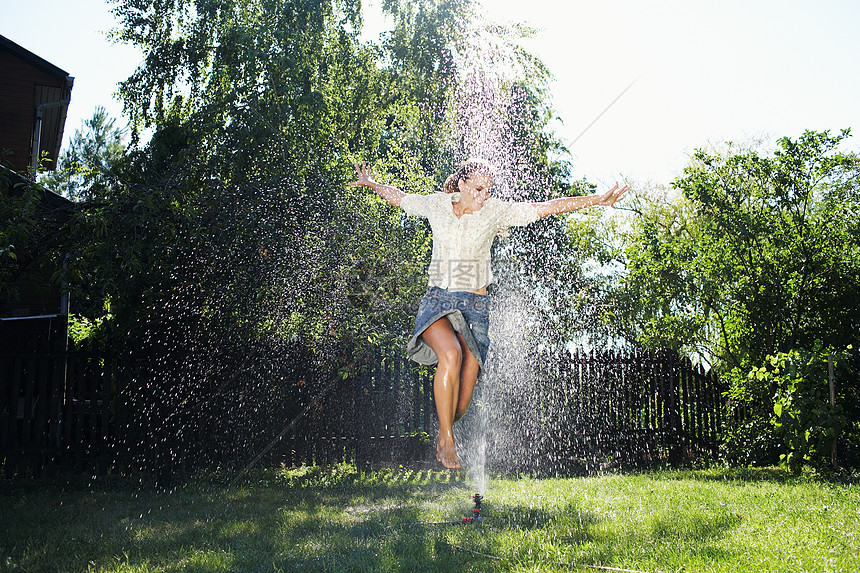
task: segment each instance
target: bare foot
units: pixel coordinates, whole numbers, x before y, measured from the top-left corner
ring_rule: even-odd
[[[437,445],[437,460],[443,464],[447,469],[460,469],[461,467],[456,452],[454,441],[442,441],[440,440]]]

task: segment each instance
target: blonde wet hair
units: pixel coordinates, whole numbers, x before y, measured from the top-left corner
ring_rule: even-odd
[[[457,170],[447,178],[443,186],[443,191],[447,193],[459,192],[459,180],[469,180],[473,174],[480,173],[487,176],[493,181],[495,178],[494,168],[488,161],[481,158],[470,158],[459,165]]]

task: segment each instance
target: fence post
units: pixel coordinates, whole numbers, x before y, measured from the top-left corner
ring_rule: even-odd
[[[828,372],[829,386],[830,402],[831,408],[835,408],[835,385],[834,362],[834,355],[832,352],[828,357]],[[838,468],[837,457],[837,445],[836,441],[837,437],[835,433],[834,433],[831,456],[831,463],[834,468]]]
[[[370,376],[367,371],[367,369],[357,368],[354,375],[355,395],[355,404],[353,426],[353,434],[355,437],[355,461],[358,468],[363,471],[369,468],[370,464],[368,442],[369,434],[367,430],[368,414],[367,404],[370,390]]]
[[[667,390],[665,406],[667,410],[668,433],[670,442],[669,447],[669,463],[676,464],[683,460],[683,438],[681,426],[681,416],[679,394],[679,365],[678,354],[674,351],[670,351],[667,355],[666,366],[667,370],[666,374]]]

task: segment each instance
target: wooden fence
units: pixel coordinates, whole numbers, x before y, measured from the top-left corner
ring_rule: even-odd
[[[724,405],[721,381],[672,352],[646,353],[639,352],[573,353],[540,356],[526,367],[528,380],[515,380],[491,369],[479,382],[472,408],[463,422],[472,424],[465,433],[485,432],[486,466],[499,470],[561,475],[610,467],[645,467],[658,463],[678,463],[701,456],[717,456]],[[360,462],[434,460],[435,448],[432,438],[438,429],[432,397],[432,379],[428,370],[415,367],[394,350],[380,352],[351,383],[336,386],[320,400],[306,422],[274,445],[267,459],[268,465],[328,462],[351,458]]]
[[[8,322],[0,359],[0,462],[7,477],[49,475],[62,471],[98,475],[152,468],[168,473],[190,468],[294,465],[352,460],[360,463],[434,461],[436,425],[431,372],[406,360],[400,349],[376,349],[350,375],[319,377],[297,371],[268,381],[249,371],[207,390],[160,408],[139,399],[142,390],[160,381],[131,379],[128,366],[106,354],[66,351],[64,324],[56,324],[56,318],[29,322],[30,335],[52,340],[40,346],[13,345],[24,323],[15,325],[19,332],[11,335]],[[626,467],[682,461],[692,456],[716,455],[724,408],[720,381],[672,353],[561,353],[537,355],[516,380],[501,370],[484,375],[464,427],[467,432],[486,432],[488,467],[556,475],[615,466]],[[148,421],[141,422],[141,410],[147,410]]]
[[[565,473],[578,469],[590,470],[610,466],[646,466],[656,462],[678,463],[693,457],[717,455],[723,410],[723,389],[718,379],[669,350],[660,352],[545,353],[535,368],[537,375],[536,401],[541,404],[549,422],[533,423],[549,473]]]
[[[67,324],[64,316],[47,316],[42,318],[6,320],[0,322],[0,456],[6,476],[27,474],[30,467],[33,475],[39,475],[44,471],[51,472],[55,470],[56,452],[59,448],[62,428],[60,423],[66,374],[66,360]]]

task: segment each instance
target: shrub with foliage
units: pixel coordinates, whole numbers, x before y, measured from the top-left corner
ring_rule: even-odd
[[[773,460],[774,453],[778,453],[780,465],[797,473],[805,464],[814,468],[823,468],[831,464],[834,451],[834,443],[852,436],[846,414],[846,410],[853,413],[857,407],[850,401],[857,381],[850,367],[851,348],[838,352],[833,352],[818,343],[810,350],[793,350],[768,357],[763,365],[752,369],[744,379],[735,381],[731,393],[735,406],[743,405],[752,413],[728,431],[726,450],[735,461],[758,462]],[[752,406],[763,400],[774,405],[772,412],[768,417]],[[836,390],[834,394],[835,403],[831,404],[830,386],[831,378]]]

